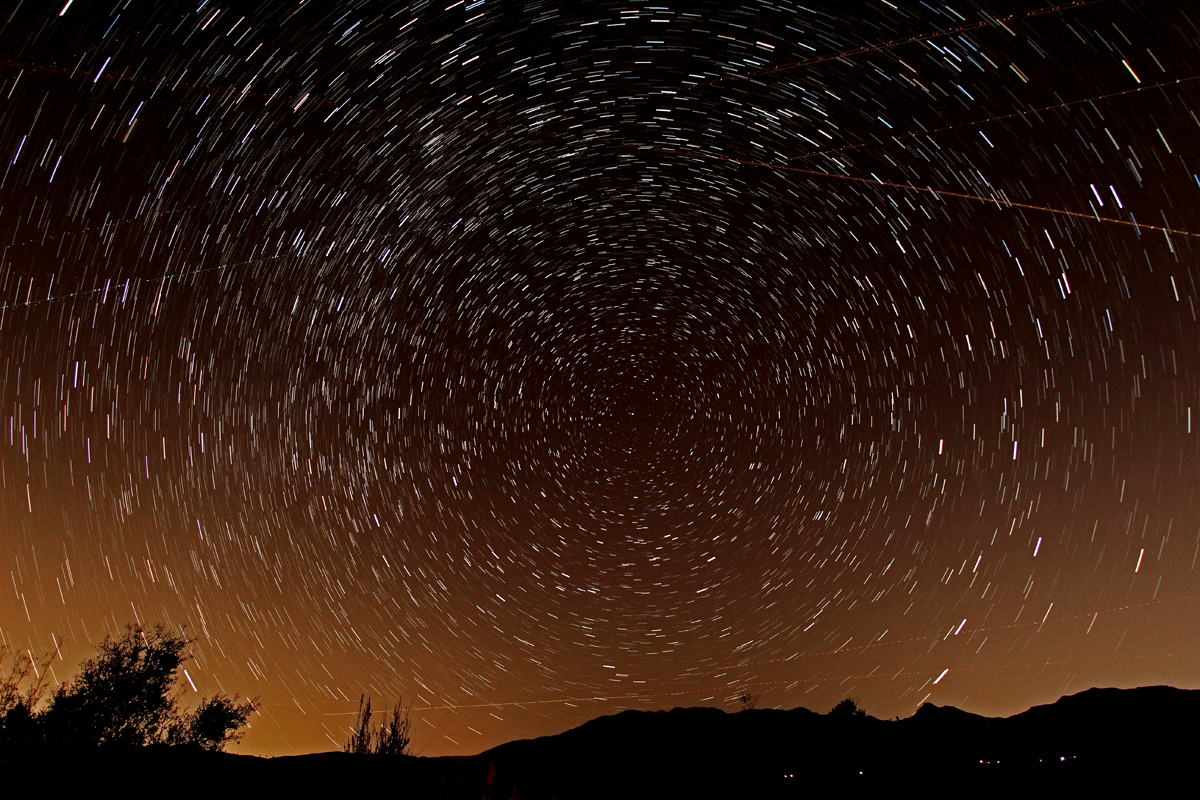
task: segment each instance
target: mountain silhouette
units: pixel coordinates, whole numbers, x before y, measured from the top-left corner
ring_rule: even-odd
[[[34,785],[59,786],[74,780],[93,788],[127,775],[169,791],[183,782],[189,792],[268,790],[272,792],[367,791],[406,798],[564,800],[603,798],[799,798],[822,792],[865,797],[891,791],[922,796],[1047,796],[1061,792],[1111,794],[1124,784],[1144,797],[1165,793],[1180,780],[1194,781],[1195,738],[1187,724],[1200,717],[1200,691],[1157,686],[1132,689],[1091,689],[1007,718],[988,718],[951,707],[924,704],[909,719],[885,720],[854,714],[818,714],[806,709],[724,711],[712,708],[678,708],[667,711],[627,711],[595,719],[558,735],[510,742],[469,757],[372,756],[332,753],[266,758],[165,747],[62,753],[4,753],[10,777],[19,769],[39,778]]]

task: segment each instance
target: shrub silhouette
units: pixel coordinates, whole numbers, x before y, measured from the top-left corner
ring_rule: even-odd
[[[225,746],[241,739],[250,714],[254,710],[252,702],[248,700],[238,704],[236,696],[232,699],[221,693],[201,700],[196,710],[180,716],[177,723],[169,729],[166,741],[170,744],[181,744],[195,746],[207,750],[223,750]]]
[[[410,721],[409,712],[411,705],[405,708],[399,700],[386,723],[378,728],[374,728],[371,723],[372,712],[370,699],[360,695],[360,705],[354,726],[345,746],[343,752],[359,754],[411,755]]]
[[[184,711],[179,704],[183,688],[176,689],[179,669],[191,656],[184,653],[191,640],[158,626],[149,631],[139,625],[129,625],[121,638],[105,637],[96,656],[82,663],[79,674],[53,692],[45,709],[38,712],[28,703],[38,737],[48,744],[73,746],[178,744],[218,750],[241,737],[254,703],[220,695],[204,698],[193,712]]]
[[[847,697],[834,706],[829,713],[829,717],[842,718],[865,717],[867,713],[858,704],[854,699]]]

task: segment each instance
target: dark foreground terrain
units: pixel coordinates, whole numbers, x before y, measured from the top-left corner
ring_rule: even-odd
[[[300,797],[320,792],[415,798],[690,798],[786,798],[828,793],[855,796],[1044,796],[1085,792],[1103,796],[1158,796],[1196,793],[1199,758],[1200,692],[1160,686],[1128,690],[1092,689],[1008,718],[988,718],[926,703],[910,718],[890,722],[863,715],[820,715],[807,710],[751,710],[730,714],[711,708],[681,708],[660,712],[629,711],[591,721],[561,735],[512,742],[471,757],[430,758],[326,753],[270,759],[165,747],[123,751],[53,752],[7,751],[0,794],[20,783],[58,797],[66,789],[146,797],[298,792]]]

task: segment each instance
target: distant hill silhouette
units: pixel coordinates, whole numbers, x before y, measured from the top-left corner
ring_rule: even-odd
[[[819,714],[806,710],[747,710],[729,714],[714,708],[683,708],[654,712],[628,711],[596,719],[558,735],[511,742],[470,757],[369,756],[327,753],[269,759],[166,747],[48,754],[3,753],[10,779],[23,772],[48,789],[75,780],[93,788],[125,776],[169,792],[180,784],[195,792],[227,791],[364,791],[405,798],[565,800],[600,798],[786,798],[828,792],[854,796],[892,792],[921,796],[1038,796],[1086,791],[1107,795],[1125,781],[1142,797],[1163,794],[1181,778],[1194,787],[1196,740],[1194,724],[1200,717],[1200,691],[1159,686],[1134,689],[1091,689],[1007,718],[989,718],[927,703],[908,719],[888,721],[867,716]]]

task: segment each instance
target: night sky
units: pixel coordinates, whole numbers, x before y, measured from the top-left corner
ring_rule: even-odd
[[[410,699],[418,752],[471,754],[508,740],[555,733],[618,710],[701,705],[827,709],[848,695],[877,717],[909,716],[924,701],[1005,716],[1092,686],[1198,685],[1200,428],[1200,162],[1200,10],[1188,3],[1038,2],[640,3],[525,2],[175,4],[73,0],[62,7],[24,1],[0,14],[0,524],[0,641],[36,655],[60,648],[51,680],[66,680],[98,640],[132,622],[163,623],[196,638],[185,684],[261,698],[240,752],[271,755],[341,748],[363,692],[379,706]]]

